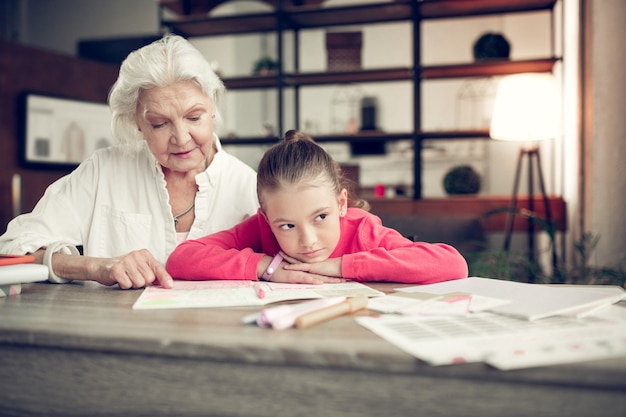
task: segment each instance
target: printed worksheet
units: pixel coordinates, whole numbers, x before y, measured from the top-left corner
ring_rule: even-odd
[[[149,309],[208,308],[215,307],[262,306],[280,301],[314,299],[339,296],[354,297],[359,296],[376,297],[384,295],[384,293],[357,282],[348,282],[336,284],[309,285],[301,284],[288,284],[239,280],[214,280],[210,281],[174,281],[174,289],[167,289],[157,286],[146,287],[133,306],[134,310]],[[258,289],[262,290],[263,298],[259,296]],[[259,288],[255,288],[256,283]]]
[[[599,315],[582,318],[555,316],[540,320],[531,321],[490,313],[480,313],[462,317],[423,317],[417,316],[383,315],[376,317],[355,317],[357,322],[384,339],[414,356],[434,366],[476,362],[484,362],[502,370],[507,370],[622,356],[626,356],[626,320],[623,307],[611,306]]]

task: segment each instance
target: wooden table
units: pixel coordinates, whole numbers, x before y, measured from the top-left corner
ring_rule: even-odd
[[[241,318],[257,309],[131,310],[141,291],[123,291],[90,283],[58,285],[41,283],[23,285],[21,295],[0,299],[0,416],[7,416],[256,416],[377,416],[571,416],[626,415],[626,358],[504,372],[479,364],[433,367],[419,361],[355,323],[351,317],[342,317],[305,330],[291,329],[279,332],[240,323]],[[385,292],[399,285],[372,285]]]

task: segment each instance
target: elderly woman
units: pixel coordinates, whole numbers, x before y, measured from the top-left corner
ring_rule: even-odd
[[[49,266],[49,281],[92,280],[108,286],[117,284],[123,289],[144,287],[156,281],[164,287],[171,287],[173,281],[162,265],[178,243],[229,228],[257,211],[256,174],[252,169],[223,150],[215,131],[221,120],[218,104],[225,88],[203,56],[186,40],[178,36],[169,35],[130,54],[121,66],[119,76],[110,93],[109,102],[112,113],[112,127],[118,145],[97,151],[70,174],[51,184],[32,212],[17,217],[9,223],[6,233],[0,237],[0,254],[35,254],[36,261]],[[79,256],[80,245],[84,253]]]

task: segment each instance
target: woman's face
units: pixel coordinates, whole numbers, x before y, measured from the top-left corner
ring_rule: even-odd
[[[196,84],[190,81],[183,81],[164,87],[147,89],[140,92],[137,106],[136,117],[137,124],[145,139],[150,150],[160,164],[167,169],[180,172],[203,171],[208,157],[209,163],[214,152],[213,127],[214,106],[212,100],[206,96]]]

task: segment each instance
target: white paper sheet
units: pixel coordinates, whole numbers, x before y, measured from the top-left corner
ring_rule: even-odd
[[[391,313],[409,315],[419,314],[424,315],[465,315],[471,312],[474,313],[488,310],[498,306],[510,303],[510,300],[506,300],[458,292],[439,295],[419,292],[396,292],[383,297],[374,298],[369,301],[368,305],[368,309],[391,315]]]
[[[491,313],[481,313],[463,317],[449,317],[427,318],[416,316],[383,315],[378,317],[356,317],[357,322],[383,338],[414,356],[432,365],[445,365],[475,362],[485,362],[502,370],[507,370],[621,356],[626,356],[626,321],[622,315],[624,308],[612,306],[599,317],[576,318],[556,316],[538,321],[528,321]]]
[[[466,279],[450,281],[440,283],[401,288],[396,290],[402,292],[423,292],[437,294],[443,294],[457,291],[469,293],[475,295],[511,300],[511,303],[494,307],[489,310],[498,313],[531,320],[535,320],[551,316],[583,311],[603,305],[610,305],[624,298],[626,292],[618,287],[550,285],[531,284],[478,277],[471,277]]]

